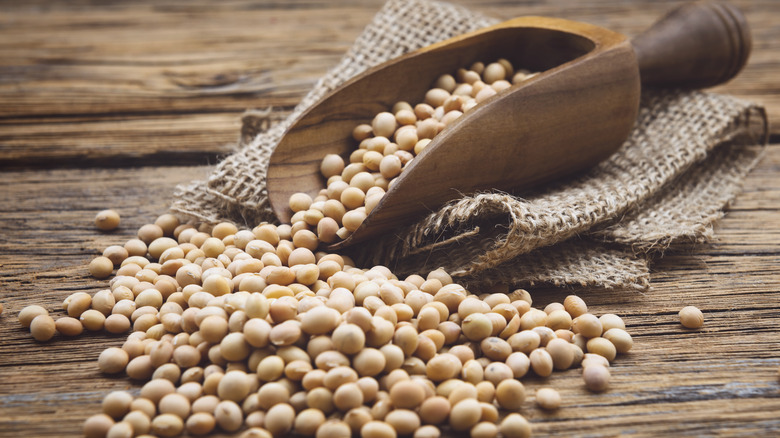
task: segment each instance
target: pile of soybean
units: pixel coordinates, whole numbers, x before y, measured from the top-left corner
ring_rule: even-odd
[[[545,378],[555,371],[581,366],[585,386],[594,392],[608,389],[610,361],[633,346],[622,320],[614,314],[592,315],[583,300],[573,295],[542,310],[532,307],[532,297],[524,290],[474,294],[455,282],[443,269],[399,279],[386,267],[357,268],[349,257],[318,251],[319,242],[311,230],[298,230],[293,236],[291,225],[262,224],[250,230],[223,222],[211,228],[182,225],[170,214],[138,229],[138,238],[108,248],[88,265],[92,275],[105,279],[116,271],[109,288],[90,295],[79,291],[65,299],[62,306],[67,315],[54,320],[43,307],[30,306],[20,311],[19,320],[41,342],[56,335],[74,336],[85,330],[130,333],[121,348],[110,347],[99,355],[97,367],[106,374],[125,375],[142,386],[137,397],[126,391],[110,392],[104,399],[101,413],[87,419],[83,428],[87,437],[111,437],[201,435],[217,430],[242,433],[242,437],[276,437],[288,434],[320,437],[357,436],[373,438],[404,436],[435,438],[443,433],[467,433],[474,438],[502,436],[507,438],[531,436],[531,424],[519,413],[527,394],[521,379],[531,373]],[[557,409],[562,402],[556,390],[544,387],[536,392],[536,403],[543,409]]]
[[[112,276],[108,288],[91,295],[80,291],[63,300],[64,315],[54,320],[44,308],[30,305],[20,312],[19,320],[38,341],[47,341],[56,335],[77,336],[85,330],[130,333],[121,348],[110,347],[98,356],[98,369],[107,374],[122,375],[143,384],[137,397],[126,391],[110,392],[103,401],[102,412],[87,419],[83,428],[87,437],[117,437],[204,435],[213,431],[240,432],[246,437],[276,437],[292,433],[301,436],[387,438],[399,436],[437,438],[443,430],[476,437],[530,437],[531,425],[519,412],[527,395],[520,379],[530,373],[546,378],[555,371],[581,366],[585,386],[595,393],[609,388],[609,362],[633,346],[622,319],[611,313],[596,318],[577,295],[536,310],[527,291],[496,287],[489,293],[471,293],[440,269],[400,279],[384,266],[360,268],[347,256],[320,251],[321,245],[347,238],[362,222],[401,173],[440,131],[480,102],[534,75],[502,59],[487,65],[479,62],[452,75],[441,76],[418,105],[400,102],[353,131],[357,146],[347,161],[337,155],[326,155],[320,167],[328,185],[314,199],[303,193],[290,198],[292,225],[261,224],[250,231],[225,222],[212,227],[180,224],[177,218],[167,214],[140,228],[135,239],[109,247],[89,264],[89,272],[99,280]],[[540,388],[534,396],[537,406],[554,411],[563,403],[553,388]],[[116,229],[121,219],[113,210],[99,212],[94,223],[100,230]]]
[[[490,63],[475,62],[468,69],[460,68],[454,75],[446,74],[439,77],[425,94],[423,102],[413,105],[404,101],[396,102],[389,112],[377,113],[370,124],[360,124],[352,132],[356,147],[347,160],[336,154],[325,155],[319,170],[326,181],[326,187],[313,198],[305,193],[294,193],[289,200],[289,205],[294,214],[291,219],[293,229],[303,228],[315,230],[321,242],[333,243],[347,238],[360,226],[400,175],[440,132],[480,103],[536,75],[527,70],[516,70],[506,58]]]

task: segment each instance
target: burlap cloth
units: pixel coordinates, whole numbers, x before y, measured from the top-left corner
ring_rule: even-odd
[[[644,90],[635,130],[617,153],[584,175],[522,198],[504,193],[484,193],[459,199],[381,241],[358,247],[352,255],[364,263],[382,263],[401,273],[424,272],[441,265],[466,284],[505,282],[517,286],[544,284],[646,289],[649,285],[649,261],[673,243],[706,241],[712,237],[712,224],[723,215],[723,208],[739,193],[741,182],[760,157],[769,131],[764,110],[752,103],[717,94],[668,90]],[[251,226],[265,220],[275,221],[266,199],[265,175],[269,156],[286,128],[302,111],[349,78],[376,64],[429,44],[492,24],[497,21],[451,4],[417,0],[389,0],[339,63],[316,83],[289,117],[272,124],[274,113],[247,113],[238,150],[218,164],[208,179],[177,187],[171,210],[194,220],[211,223],[226,219]]]

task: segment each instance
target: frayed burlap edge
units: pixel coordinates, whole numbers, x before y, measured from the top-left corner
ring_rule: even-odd
[[[677,188],[650,200],[650,208],[642,209],[633,216],[623,216],[613,223],[599,229],[548,247],[540,248],[483,270],[463,269],[468,259],[480,257],[495,240],[495,236],[482,236],[478,227],[454,237],[444,244],[420,248],[409,256],[391,265],[399,274],[427,270],[442,266],[451,271],[458,281],[479,287],[512,279],[514,285],[527,287],[539,285],[645,289],[649,287],[649,267],[654,255],[674,244],[678,246],[684,243],[703,243],[712,238],[712,224],[724,214],[721,207],[731,202],[739,192],[740,184],[744,177],[763,155],[764,147],[752,145],[725,145],[716,149],[706,161],[670,184]],[[686,204],[686,199],[703,207],[682,218],[675,212],[685,211],[678,203]],[[649,231],[668,226],[667,232]],[[692,197],[687,198],[681,193],[686,193]]]
[[[587,233],[588,238],[629,246],[636,253],[653,253],[662,252],[671,246],[683,243],[706,243],[714,237],[713,224],[725,214],[723,208],[728,206],[741,191],[741,184],[745,177],[764,155],[765,147],[754,146],[725,146],[715,151],[712,157],[700,166],[694,168],[680,180],[672,183],[673,188],[666,190],[646,203],[643,208],[621,217],[618,221],[603,228]]]
[[[648,290],[650,283],[649,257],[636,254],[625,248],[605,245],[575,238],[560,245],[539,249],[471,275],[462,275],[463,271],[453,271],[457,281],[477,290],[486,286],[505,284],[511,284],[515,287],[554,286],[559,287],[594,287],[610,289],[623,289]]]

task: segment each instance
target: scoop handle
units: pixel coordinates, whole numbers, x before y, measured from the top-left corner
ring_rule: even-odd
[[[752,41],[748,24],[743,14],[735,6],[724,3],[709,3],[698,2],[686,4],[671,11],[643,33],[635,37],[632,41],[639,65],[641,80],[644,85],[690,88],[704,88],[723,83],[734,77],[744,66],[750,54]]]

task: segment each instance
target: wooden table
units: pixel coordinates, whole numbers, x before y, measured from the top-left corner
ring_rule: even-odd
[[[105,246],[128,240],[137,228],[165,211],[175,185],[206,176],[212,164],[229,151],[238,134],[240,116],[244,109],[274,107],[288,112],[327,68],[332,67],[381,5],[381,0],[268,2],[241,0],[63,2],[30,0],[0,2],[0,233],[0,300],[6,307],[0,319],[0,436],[76,436],[84,419],[96,411],[106,390],[135,387],[125,379],[100,375],[94,361],[103,348],[120,345],[125,337],[94,334],[37,344],[15,319],[23,306],[37,302],[58,313],[61,300],[74,291],[94,292],[107,285],[88,276],[85,264]],[[650,292],[580,290],[596,314],[611,312],[624,316],[636,347],[614,363],[611,390],[597,396],[584,390],[578,370],[557,373],[547,381],[528,379],[525,384],[532,390],[546,383],[560,390],[565,406],[554,414],[542,413],[528,399],[522,412],[534,422],[535,435],[640,436],[780,436],[780,273],[780,79],[777,69],[780,56],[780,3],[773,0],[737,0],[753,26],[754,54],[742,76],[717,90],[764,103],[774,126],[767,156],[745,182],[744,190],[719,225],[715,242],[680,253],[669,253],[655,265]],[[596,23],[633,36],[678,1],[620,0],[495,2],[458,1],[493,16],[550,15]],[[104,235],[94,230],[91,222],[98,209],[115,208],[124,216],[121,229]],[[687,331],[678,324],[677,311],[690,303],[706,312],[704,329]],[[542,305],[562,298],[571,291],[535,291],[535,302]]]

